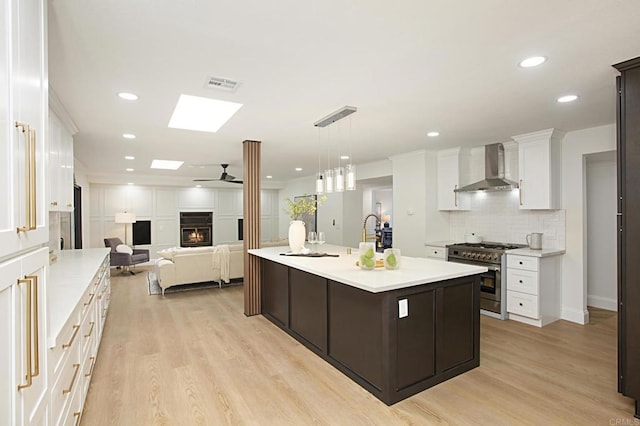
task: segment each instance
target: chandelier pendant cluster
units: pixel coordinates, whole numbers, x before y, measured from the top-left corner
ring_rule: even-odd
[[[326,127],[347,116],[357,111],[357,107],[346,106],[315,122],[314,126],[318,127],[318,172],[316,176],[316,193],[319,194],[348,191],[352,191],[356,189],[356,167],[352,164],[351,141],[351,121],[349,121],[349,152],[348,159],[349,163],[344,167],[340,164],[343,156],[339,155],[338,166],[334,168],[331,167],[331,147],[329,139],[329,135],[327,132],[327,168],[323,171],[321,167],[320,140],[320,128]]]

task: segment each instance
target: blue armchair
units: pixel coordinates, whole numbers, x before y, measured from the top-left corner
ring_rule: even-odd
[[[123,268],[123,273],[129,272],[132,275],[136,274],[130,270],[130,266],[149,261],[149,250],[145,249],[133,249],[133,254],[117,252],[116,247],[123,244],[119,238],[116,237],[112,238],[104,238],[105,247],[111,248],[110,257],[110,266],[121,267]]]

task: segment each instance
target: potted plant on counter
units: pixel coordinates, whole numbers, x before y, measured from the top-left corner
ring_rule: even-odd
[[[285,210],[291,219],[288,234],[290,248],[292,253],[300,253],[304,247],[306,232],[305,222],[302,219],[306,216],[315,214],[318,207],[327,199],[326,195],[319,198],[315,195],[309,195],[305,194],[301,197],[297,197],[293,200],[286,198],[285,201],[286,205]]]

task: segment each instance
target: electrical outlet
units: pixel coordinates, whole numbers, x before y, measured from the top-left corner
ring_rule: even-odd
[[[408,316],[408,299],[402,299],[398,301],[399,317],[399,318],[403,318]]]

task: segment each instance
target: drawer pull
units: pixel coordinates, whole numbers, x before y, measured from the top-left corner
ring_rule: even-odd
[[[88,334],[84,335],[85,339],[86,338],[90,337],[93,331],[95,324],[95,322],[93,321],[91,322],[90,323],[90,329]]]
[[[523,304],[522,302],[521,302],[519,302],[519,306],[521,306],[522,308]]]
[[[88,301],[84,303],[84,306],[89,306],[91,303],[95,295],[95,293],[90,293],[90,297]]]
[[[62,348],[65,349],[70,347],[73,343],[78,332],[80,328],[80,326],[78,325],[73,325],[74,331],[69,342],[62,345]]]
[[[90,377],[92,374],[94,368],[95,362],[95,357],[91,357],[89,358],[91,361],[91,366],[89,372],[84,374],[85,377]]]
[[[518,264],[523,265],[523,262],[521,261],[518,262],[520,263]]]
[[[77,376],[80,366],[80,364],[73,364],[73,368],[75,369],[71,382],[68,389],[64,389],[62,390],[62,394],[65,395],[71,392]]]
[[[77,426],[80,424],[81,412],[74,412],[73,415],[76,419],[74,425]]]
[[[519,283],[521,284],[524,282],[521,280],[519,280]]]

